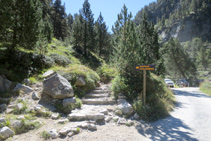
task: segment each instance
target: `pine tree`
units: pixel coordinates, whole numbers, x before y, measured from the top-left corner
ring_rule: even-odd
[[[74,46],[82,46],[83,44],[82,36],[83,22],[83,18],[81,14],[77,15],[79,14],[75,14],[74,16],[74,20],[72,25],[71,36],[71,41]]]
[[[82,14],[83,20],[83,42],[84,52],[86,56],[87,54],[87,49],[90,50],[94,50],[95,45],[95,41],[94,24],[94,14],[93,16],[92,12],[90,8],[90,5],[88,1],[89,0],[85,0],[83,4],[83,7],[80,11],[81,16]]]
[[[5,5],[1,8],[5,10],[1,15],[0,19],[1,18],[6,20],[3,24],[0,32],[3,32],[4,37],[6,41],[11,42],[11,45],[7,48],[10,50],[14,50],[17,45],[30,49],[34,49],[33,48],[38,40],[39,40],[39,36],[41,29],[42,11],[42,5],[40,1],[34,0],[23,1],[19,0],[15,0],[7,1],[5,0],[0,2]],[[8,20],[4,18],[9,17]]]
[[[99,50],[99,56],[101,56],[103,51],[104,49],[105,51],[105,49],[108,44],[108,35],[107,30],[108,28],[106,27],[106,23],[105,23],[101,13],[100,11],[100,14],[95,24],[96,38],[97,43],[96,47],[97,46]]]
[[[63,5],[61,5],[61,0],[57,0],[54,2],[52,16],[53,21],[54,35],[57,39],[61,39],[64,40],[68,35],[68,28],[66,18],[67,16],[65,12],[65,6]]]

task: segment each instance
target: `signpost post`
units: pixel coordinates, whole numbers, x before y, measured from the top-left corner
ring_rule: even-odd
[[[146,70],[155,70],[155,65],[140,65],[135,67],[137,68],[135,69],[139,70],[143,70],[143,103],[145,106],[146,102]]]

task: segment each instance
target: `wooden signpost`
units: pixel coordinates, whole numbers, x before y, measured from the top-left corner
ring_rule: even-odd
[[[135,67],[137,68],[135,69],[139,70],[143,70],[143,103],[145,106],[146,102],[146,70],[155,70],[155,65],[140,65]]]

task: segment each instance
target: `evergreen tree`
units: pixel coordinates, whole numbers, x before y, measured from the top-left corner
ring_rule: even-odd
[[[83,44],[85,56],[87,53],[87,49],[92,50],[94,50],[95,45],[95,41],[94,24],[94,18],[92,12],[90,8],[90,4],[89,4],[88,0],[85,0],[83,4],[83,8],[80,11],[81,16],[82,14],[83,20]]]
[[[82,36],[83,22],[83,18],[81,14],[77,15],[79,14],[75,14],[74,16],[74,20],[72,25],[71,36],[71,41],[74,46],[82,46],[83,44]]]
[[[96,40],[97,44],[96,46],[98,47],[99,51],[99,56],[101,56],[103,51],[103,49],[104,51],[107,46],[108,48],[107,44],[108,46],[108,39],[109,41],[108,36],[107,30],[108,28],[106,27],[106,23],[105,23],[103,18],[101,14],[101,12],[95,24],[96,36]]]
[[[53,21],[54,35],[57,39],[61,39],[64,40],[68,35],[68,29],[67,22],[66,18],[67,16],[65,12],[65,6],[63,5],[61,5],[61,0],[57,0],[54,2],[52,16]]]
[[[179,41],[175,39],[175,40],[171,38],[167,44],[166,43],[165,47],[167,51],[165,55],[165,65],[169,74],[173,76],[181,76],[184,78],[192,80],[195,78],[196,74],[196,67],[194,63],[192,61],[188,56],[188,55],[184,50],[182,46],[180,45]]]
[[[0,28],[0,32],[4,34],[2,39],[6,39],[7,42],[11,42],[11,45],[7,48],[10,50],[14,50],[17,45],[30,49],[34,49],[33,48],[38,40],[39,40],[39,36],[41,28],[42,12],[42,5],[40,1],[34,0],[29,0],[25,1],[19,0],[5,0],[1,1],[1,9],[2,13],[0,16],[1,19],[5,19],[5,20]],[[7,19],[4,18],[9,18]]]

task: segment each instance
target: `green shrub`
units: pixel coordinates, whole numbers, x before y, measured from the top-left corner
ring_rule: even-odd
[[[43,131],[42,133],[41,131],[41,137],[45,139],[45,140],[50,139],[50,135],[47,131]]]
[[[38,82],[37,81],[35,77],[30,77],[29,80],[30,80],[30,84],[34,84]]]
[[[117,99],[118,98],[118,94],[121,93],[125,93],[126,90],[128,86],[125,84],[125,79],[118,75],[112,80],[112,84],[111,89],[114,93],[114,98]]]
[[[57,71],[63,76],[74,86],[76,81],[79,77],[83,77],[85,79],[86,83],[84,86],[76,87],[74,89],[76,92],[76,96],[81,97],[85,96],[83,94],[87,93],[94,89],[96,86],[97,81],[100,79],[97,73],[91,69],[85,66],[77,64],[75,64],[73,65],[68,66],[70,67],[63,69]],[[77,95],[77,94],[81,94],[79,95]]]
[[[56,53],[52,54],[50,54],[50,56],[54,61],[57,65],[62,66],[66,66],[70,64],[71,62],[67,57],[60,55]]]
[[[25,133],[29,131],[30,130],[37,129],[41,127],[41,123],[38,121],[34,121],[24,119],[20,121],[23,123],[22,124],[21,128],[19,128],[15,129],[15,133],[18,134]]]
[[[205,82],[200,85],[200,90],[205,93],[211,96],[211,82]]]
[[[29,113],[26,101],[25,101],[20,100],[16,102],[23,104],[23,107],[20,109],[19,110],[16,106],[13,110],[13,113],[18,115],[21,114],[26,114],[28,111]]]
[[[76,98],[76,103],[74,104],[74,108],[81,108],[82,104],[82,101],[78,98]]]
[[[99,75],[102,82],[107,83],[111,81],[117,74],[117,71],[115,69],[108,65],[104,64],[104,65],[98,68],[97,71],[98,75]]]

